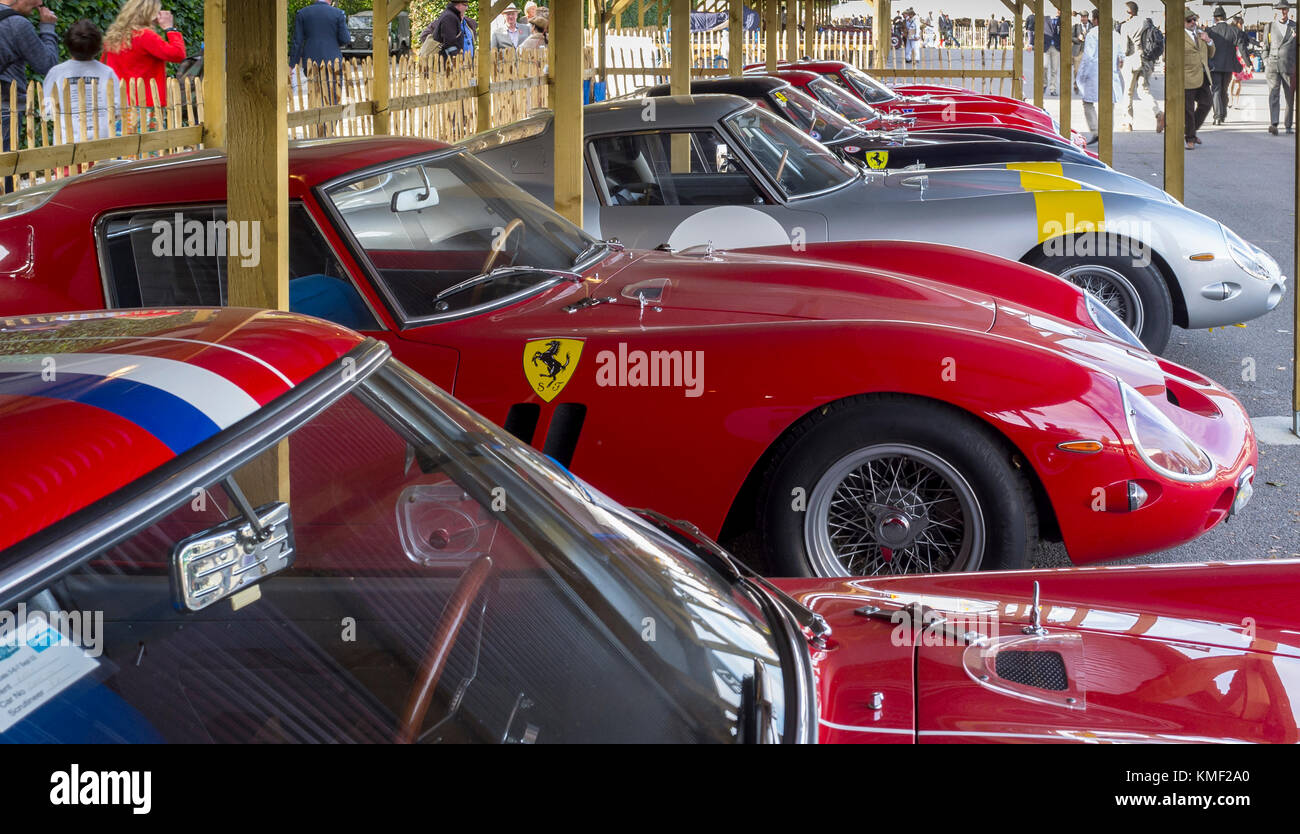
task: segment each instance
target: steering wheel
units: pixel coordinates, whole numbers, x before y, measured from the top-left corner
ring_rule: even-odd
[[[523,227],[524,223],[521,218],[516,217],[507,224],[499,237],[494,240],[480,273],[485,274],[490,271],[510,236],[515,230]]]
[[[417,737],[447,661],[472,606],[493,568],[491,557],[483,553],[475,558],[462,575],[442,612],[437,627],[424,655],[416,682],[410,690],[396,739],[398,743],[413,743]]]

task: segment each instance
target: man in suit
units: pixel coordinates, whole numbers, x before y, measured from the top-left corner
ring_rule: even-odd
[[[492,31],[490,45],[493,50],[507,49],[516,50],[531,33],[531,27],[527,25],[522,26],[518,24],[519,10],[512,4],[504,9],[502,13],[503,23]]]
[[[1082,59],[1085,40],[1089,29],[1088,12],[1079,12],[1079,21],[1073,24],[1071,36],[1072,80],[1076,90],[1078,90],[1077,77],[1080,64]]]
[[[1267,131],[1273,135],[1278,135],[1279,111],[1279,93],[1285,98],[1285,132],[1292,133],[1297,61],[1296,24],[1289,16],[1290,4],[1288,0],[1279,0],[1274,6],[1276,16],[1265,28],[1262,39],[1262,55],[1269,92],[1270,125]]]
[[[1061,35],[1060,17],[1057,15],[1044,18],[1044,84],[1048,95],[1058,95],[1058,80],[1060,61]]]
[[[1189,9],[1185,17],[1184,72],[1185,114],[1185,146],[1189,151],[1202,143],[1196,133],[1203,124],[1211,109],[1211,94],[1209,61],[1215,53],[1215,46],[1209,35],[1197,27],[1198,15]]]
[[[1216,6],[1213,11],[1214,24],[1206,31],[1214,46],[1213,58],[1209,62],[1213,108],[1213,124],[1218,125],[1225,123],[1228,107],[1228,92],[1233,73],[1241,69],[1237,59],[1238,39],[1238,30],[1227,22],[1226,13],[1222,6]]]
[[[304,61],[333,63],[342,60],[341,48],[351,43],[346,14],[333,6],[333,0],[317,0],[298,11],[294,20],[292,43],[289,56],[290,65],[296,67]],[[377,31],[384,31],[381,26]]]

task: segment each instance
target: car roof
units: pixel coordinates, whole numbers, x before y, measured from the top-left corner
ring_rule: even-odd
[[[692,79],[690,85],[691,92],[697,95],[710,94],[729,94],[752,98],[762,96],[774,90],[789,86],[786,82],[779,78],[766,75],[754,76]],[[661,84],[648,89],[647,94],[653,96],[670,96],[670,84]]]
[[[0,472],[0,566],[4,550],[119,490],[261,410],[366,341],[353,331],[312,318],[283,312],[234,308],[192,308],[73,313],[0,319],[0,437],[4,438],[5,467]]]
[[[803,86],[808,84],[821,76],[822,74],[806,70],[780,68],[775,74],[777,78],[785,80],[796,85]]]
[[[225,198],[226,155],[223,149],[210,149],[131,161],[111,161],[97,164],[90,171],[61,181],[50,200],[64,205],[93,207],[96,211],[120,205],[135,205],[144,202],[201,202]],[[310,186],[398,158],[431,152],[449,147],[446,143],[417,138],[385,136],[294,141],[289,144],[289,168],[292,194],[295,184]],[[147,178],[147,192],[122,186],[122,178],[137,179]],[[160,201],[153,195],[167,195]]]
[[[654,121],[645,119],[645,101],[640,97],[618,99],[587,106],[584,110],[584,132],[588,134],[653,127],[659,129],[690,127],[711,124],[753,104],[742,96],[718,94],[654,97]]]

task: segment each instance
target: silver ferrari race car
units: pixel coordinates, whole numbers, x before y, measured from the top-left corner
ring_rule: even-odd
[[[873,239],[913,240],[954,245],[1035,265],[1081,286],[1102,300],[1156,353],[1166,347],[1173,326],[1200,328],[1237,323],[1263,315],[1281,302],[1286,282],[1275,259],[1219,222],[1190,209],[1152,186],[1105,168],[1072,166],[1068,176],[1060,164],[1035,162],[918,170],[877,171],[848,161],[781,118],[736,95],[704,95],[618,100],[585,108],[584,228],[590,233],[637,248],[709,246],[728,249],[788,244],[796,254],[809,242]],[[543,112],[504,128],[480,134],[465,141],[471,151],[545,203],[553,200],[552,115]]]

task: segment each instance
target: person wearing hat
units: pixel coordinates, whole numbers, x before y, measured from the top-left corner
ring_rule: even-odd
[[[911,63],[920,59],[920,45],[921,41],[920,28],[914,9],[909,7],[904,13],[905,23],[905,63]]]
[[[1203,124],[1212,108],[1209,62],[1215,51],[1214,44],[1209,35],[1197,27],[1198,15],[1189,9],[1185,14],[1184,77],[1185,107],[1185,141],[1187,149],[1192,150],[1201,142],[1196,133]]]
[[[467,0],[452,0],[441,15],[424,29],[419,36],[421,46],[420,55],[422,59],[430,54],[437,54],[449,58],[459,54],[466,49],[464,28],[462,24],[468,7]],[[430,48],[425,47],[426,41],[430,44]]]
[[[1213,56],[1209,62],[1213,112],[1212,123],[1219,126],[1225,122],[1228,108],[1228,93],[1233,73],[1242,68],[1238,61],[1239,31],[1228,23],[1226,13],[1222,6],[1216,6],[1211,13],[1215,23],[1206,30],[1213,44]]]
[[[1274,5],[1275,17],[1266,26],[1262,39],[1262,55],[1269,92],[1270,125],[1268,133],[1278,135],[1279,111],[1279,94],[1285,98],[1286,107],[1284,124],[1287,134],[1292,132],[1297,62],[1296,23],[1290,17],[1290,3],[1286,0],[1280,0]]]
[[[1079,90],[1077,78],[1080,64],[1082,59],[1085,40],[1090,27],[1088,12],[1083,11],[1078,12],[1079,20],[1073,24],[1071,37],[1072,51],[1071,55],[1072,61],[1072,81],[1075,91]]]
[[[490,41],[490,45],[493,50],[507,49],[516,51],[531,33],[527,27],[518,25],[519,10],[513,3],[504,9],[501,16],[502,24],[493,30]]]

